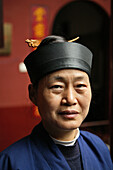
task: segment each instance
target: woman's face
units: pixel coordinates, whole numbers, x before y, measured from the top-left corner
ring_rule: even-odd
[[[79,127],[87,115],[88,113],[91,100],[91,89],[88,75],[84,72],[76,69],[63,69],[65,70],[60,70],[52,73],[46,76],[42,79],[39,82],[38,88],[35,94],[36,102],[35,102],[38,107],[42,120],[44,127],[48,130],[50,134],[54,133],[53,137],[61,133],[74,131],[75,129]]]

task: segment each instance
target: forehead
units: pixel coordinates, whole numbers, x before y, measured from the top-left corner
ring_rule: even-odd
[[[74,79],[72,78],[77,79],[85,79],[83,80],[88,79],[89,79],[88,75],[86,75],[88,74],[83,71],[76,69],[61,69],[63,70],[59,70],[52,73],[46,76],[46,80],[58,80],[63,79],[61,80],[66,79],[72,79],[70,78]]]

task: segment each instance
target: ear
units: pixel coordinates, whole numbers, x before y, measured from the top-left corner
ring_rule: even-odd
[[[37,107],[37,98],[36,95],[37,97],[36,90],[31,83],[30,85],[29,83],[28,89],[29,93],[29,97],[33,104],[35,104]]]

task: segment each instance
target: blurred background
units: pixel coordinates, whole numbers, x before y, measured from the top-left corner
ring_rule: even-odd
[[[41,121],[38,110],[30,101],[28,95],[28,85],[30,81],[23,63],[24,58],[33,50],[25,42],[26,39],[36,39],[40,41],[46,36],[51,34],[64,36],[68,40],[72,39],[78,36],[81,37],[76,41],[90,48],[94,55],[92,74],[92,86],[93,96],[89,114],[83,123],[81,129],[90,131],[100,136],[109,147],[111,154],[113,158],[113,135],[112,96],[112,58],[113,54],[112,50],[113,42],[113,29],[112,25],[113,19],[113,7],[112,0],[54,0],[24,0],[20,1],[10,0],[0,0],[0,151],[1,151],[17,140],[29,134],[34,126]]]

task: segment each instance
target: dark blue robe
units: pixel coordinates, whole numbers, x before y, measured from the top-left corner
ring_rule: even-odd
[[[15,143],[0,153],[0,170],[70,170],[70,168],[64,157],[61,152],[56,145],[49,136],[47,132],[43,128],[42,124],[38,124],[34,129],[30,135],[26,137]],[[113,170],[113,165],[111,160],[109,151],[105,144],[104,144],[100,138],[88,132],[84,131],[80,131],[80,135],[78,139],[82,160],[84,170]]]

